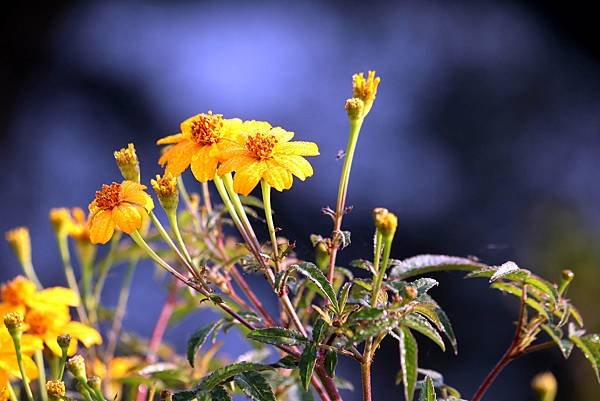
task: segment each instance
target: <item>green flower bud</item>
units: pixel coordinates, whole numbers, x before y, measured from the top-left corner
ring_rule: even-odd
[[[140,181],[140,171],[139,162],[134,145],[130,142],[127,147],[114,152],[114,157],[124,179],[127,180],[139,183]]]
[[[68,360],[66,366],[73,376],[84,383],[87,382],[85,362],[84,358],[80,355],[75,355]]]

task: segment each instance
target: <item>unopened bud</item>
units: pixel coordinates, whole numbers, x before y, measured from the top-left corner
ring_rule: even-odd
[[[351,121],[355,121],[363,117],[364,105],[363,99],[355,98],[351,98],[346,100],[345,105],[345,109],[347,113],[348,117]]]
[[[65,208],[52,208],[49,213],[49,218],[52,226],[54,230],[57,235],[67,235],[70,229],[72,222],[71,216],[69,210]]]
[[[26,227],[17,227],[17,228],[10,230],[6,232],[5,237],[12,247],[15,254],[22,265],[27,265],[31,263],[31,242],[30,238],[29,231]]]
[[[66,396],[66,390],[64,382],[60,381],[47,381],[46,385],[46,389],[49,397],[54,400],[59,400]]]
[[[87,382],[86,374],[85,359],[80,355],[75,355],[68,360],[66,366],[69,371],[76,378],[80,381]]]
[[[156,175],[156,179],[151,179],[151,184],[158,197],[160,203],[167,212],[176,210],[179,199],[177,184],[177,179],[172,174],[167,172],[161,177],[160,175]]]
[[[71,343],[72,339],[71,335],[69,334],[62,334],[57,337],[57,342],[63,353],[66,353]]]
[[[8,330],[11,335],[20,334],[24,319],[23,314],[16,312],[12,312],[4,315],[4,324]]]
[[[97,376],[90,376],[87,381],[88,385],[93,389],[98,392],[99,391],[101,391],[101,378]]]
[[[418,291],[415,287],[411,285],[407,285],[404,290],[407,297],[412,300],[416,298],[418,295]]]
[[[127,180],[139,183],[140,181],[140,171],[139,162],[134,145],[130,142],[127,147],[114,152],[114,157],[124,179]]]
[[[554,401],[556,396],[557,390],[557,382],[555,376],[550,372],[545,372],[537,375],[533,378],[531,385],[537,396],[539,401]]]
[[[572,281],[573,280],[575,275],[574,275],[573,271],[567,269],[562,271],[562,278],[561,282],[559,286],[559,294],[561,295],[565,294],[566,291],[569,285]]]
[[[391,240],[395,233],[398,224],[398,220],[396,215],[390,212],[384,208],[377,208],[373,210],[373,215],[376,228],[380,231],[382,235],[384,240]]]
[[[574,274],[572,270],[569,270],[567,269],[562,271],[562,279],[569,282],[573,280],[574,276]]]

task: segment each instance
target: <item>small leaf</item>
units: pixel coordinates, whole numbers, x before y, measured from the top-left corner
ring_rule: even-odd
[[[300,333],[294,330],[278,327],[272,327],[270,328],[263,328],[254,330],[247,334],[247,337],[256,341],[268,344],[277,345],[298,345],[310,341]]]
[[[594,371],[597,379],[600,384],[600,335],[596,334],[591,334],[583,336],[579,336],[575,334],[571,334],[569,338],[575,345],[581,351],[591,364]]]
[[[338,299],[339,306],[340,310],[342,313],[346,305],[350,291],[352,287],[352,283],[350,282],[346,282],[342,287],[339,294]]]
[[[291,369],[295,369],[298,365],[298,360],[295,356],[287,355],[274,364],[274,367],[279,368]]]
[[[419,401],[436,401],[436,395],[435,390],[432,379],[428,376],[427,376],[424,381],[420,392]]]
[[[548,335],[557,345],[562,353],[565,359],[568,359],[572,351],[574,345],[571,341],[561,338],[563,334],[561,330],[556,329],[548,325],[544,324],[542,328]]]
[[[187,350],[187,358],[190,365],[194,367],[195,354],[206,341],[206,340],[211,334],[221,323],[219,320],[194,332],[188,341]]]
[[[194,391],[181,391],[173,394],[172,400],[175,401],[190,401],[196,398],[196,392]]]
[[[231,401],[231,397],[224,387],[222,386],[215,386],[210,392],[211,401]]]
[[[377,319],[377,318],[381,317],[384,313],[384,311],[380,309],[374,308],[364,308],[354,313],[350,316],[350,321],[371,320]]]
[[[200,390],[211,390],[216,386],[231,379],[233,377],[241,373],[252,371],[259,371],[271,369],[271,367],[267,365],[257,364],[255,363],[242,362],[229,365],[217,369],[203,379],[197,388]]]
[[[309,343],[305,348],[300,358],[299,365],[299,371],[302,385],[305,390],[309,390],[310,382],[315,365],[317,356],[317,349],[315,344]]]
[[[254,401],[275,401],[275,397],[271,388],[264,376],[257,372],[245,372],[234,377],[234,382],[244,394]]]
[[[454,270],[473,271],[486,267],[487,265],[477,262],[467,258],[458,257],[443,255],[419,255],[400,261],[394,261],[391,265],[393,266],[390,272],[390,278],[396,280],[403,280],[412,277],[433,272]]]
[[[358,268],[364,270],[368,271],[374,275],[376,274],[376,272],[373,265],[371,261],[366,260],[362,259],[356,259],[358,260],[353,260],[350,264],[350,266]]]
[[[322,272],[317,266],[312,263],[308,262],[304,262],[297,265],[297,271],[304,275],[312,282],[313,282],[323,296],[328,299],[333,306],[335,310],[339,313],[339,306],[337,301],[336,294],[333,288],[325,276]]]
[[[520,269],[516,263],[512,261],[507,261],[496,269],[496,270],[489,280],[490,283],[495,281],[511,273],[514,273],[520,271]]]
[[[319,318],[315,323],[313,327],[312,337],[315,344],[320,344],[324,337],[327,333],[327,326],[324,320]]]
[[[402,376],[402,380],[404,387],[404,395],[406,401],[413,401],[417,380],[418,364],[418,350],[415,338],[407,327],[401,327],[398,333],[399,337],[400,359]]]
[[[344,249],[345,248],[351,244],[351,232],[349,231],[335,231],[333,235],[333,241],[339,245],[340,249]]]
[[[337,365],[338,359],[337,354],[335,351],[331,350],[326,353],[324,362],[324,366],[326,371],[329,376],[333,378],[335,375],[335,370]]]
[[[415,331],[419,332],[427,337],[437,344],[445,352],[445,345],[441,336],[437,330],[431,325],[427,319],[418,314],[409,314],[404,320],[403,324]]]

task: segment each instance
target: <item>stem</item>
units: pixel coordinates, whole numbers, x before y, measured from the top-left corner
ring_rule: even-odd
[[[371,401],[371,362],[364,362],[361,366],[362,391],[362,401]]]
[[[7,380],[6,385],[9,396],[10,401],[18,401],[18,399],[13,387],[12,386],[9,380]]]
[[[272,246],[274,259],[275,262],[276,272],[280,272],[278,249],[276,234],[273,219],[271,204],[271,186],[263,180],[261,180],[262,195],[265,214],[268,230]]]
[[[277,324],[269,313],[264,307],[261,302],[254,293],[242,275],[237,269],[235,265],[229,269],[234,280],[242,290],[242,291],[267,322],[269,325],[274,326]]]
[[[182,236],[179,228],[176,210],[166,212],[167,216],[170,225],[175,236],[175,241],[176,239],[178,245],[184,256],[187,260],[189,264],[193,265],[191,256],[188,251]]]
[[[342,221],[345,213],[345,206],[350,174],[354,155],[358,138],[364,117],[357,120],[350,120],[350,126],[349,139],[339,184],[338,193],[332,238],[341,230]],[[331,252],[328,270],[328,280],[333,284],[334,271],[337,253],[339,246],[334,240],[331,247]]]
[[[46,378],[44,362],[42,350],[37,350],[34,355],[34,357],[38,370],[38,377],[39,389],[41,396],[42,401],[48,401],[48,396],[46,388]]]
[[[198,214],[198,210],[195,210],[190,200],[190,196],[180,175],[177,179],[179,191],[189,212],[193,218],[193,222],[196,232],[200,232],[200,218]]]
[[[203,182],[202,185],[202,193],[205,207],[206,207],[208,214],[212,213],[212,206],[208,184],[207,182]]]
[[[22,267],[26,277],[35,284],[38,289],[42,289],[43,287],[35,271],[35,269],[33,265],[31,260],[30,259],[22,262]]]
[[[32,391],[30,387],[29,380],[26,373],[24,366],[23,361],[21,350],[21,333],[12,333],[11,331],[11,336],[14,344],[17,361],[23,384],[27,397],[29,401],[34,401]]]
[[[58,381],[62,381],[64,375],[66,363],[68,355],[68,347],[64,349],[62,349],[62,353],[59,361],[58,374]]]
[[[57,234],[56,237],[60,255],[62,262],[65,275],[69,288],[77,294],[78,298],[82,299],[82,298],[72,264],[68,244],[68,240],[65,235]],[[78,304],[76,308],[79,319],[83,322],[89,323],[89,319],[85,310],[83,304]]]

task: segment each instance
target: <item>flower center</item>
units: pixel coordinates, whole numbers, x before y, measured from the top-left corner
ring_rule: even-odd
[[[13,305],[20,305],[24,304],[26,299],[35,293],[35,285],[31,282],[23,277],[19,276],[10,282],[1,287],[1,298],[3,302]]]
[[[272,157],[273,150],[278,141],[274,135],[266,134],[258,132],[253,135],[250,135],[247,139],[245,144],[248,151],[250,151],[253,155],[255,157],[262,160]]]
[[[118,205],[120,201],[121,184],[114,182],[110,185],[104,184],[100,190],[96,192],[95,198],[96,204],[100,209],[107,210],[111,209]]]
[[[29,327],[28,332],[34,335],[41,335],[45,334],[52,325],[53,314],[35,310],[32,310],[27,313],[26,318],[26,322]]]
[[[213,114],[209,111],[207,114],[201,113],[191,124],[191,136],[194,141],[195,142],[200,145],[210,145],[218,142],[221,138],[222,134],[223,122],[221,114]]]

